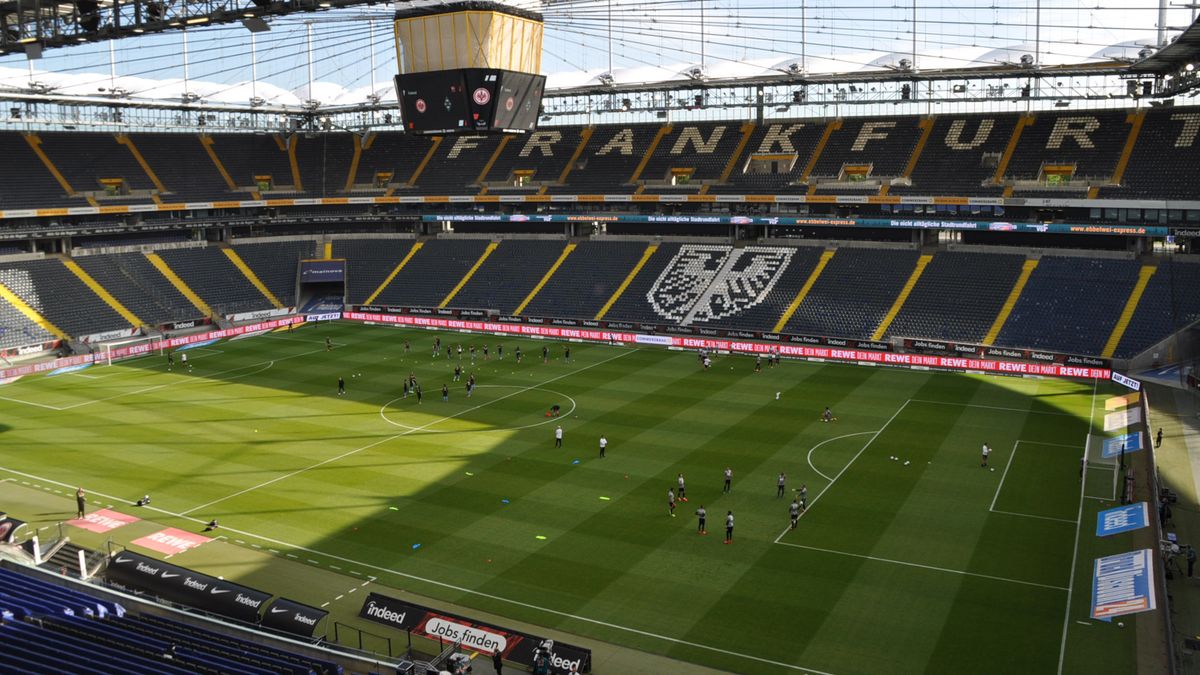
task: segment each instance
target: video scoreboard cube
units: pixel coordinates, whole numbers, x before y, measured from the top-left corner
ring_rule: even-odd
[[[546,76],[503,70],[470,68],[434,71],[396,75],[395,82],[405,130],[418,134],[443,134],[493,132],[522,133],[535,130],[545,84]]]

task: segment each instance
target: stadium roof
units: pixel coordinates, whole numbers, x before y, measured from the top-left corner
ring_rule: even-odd
[[[682,88],[699,84],[710,86],[774,82],[895,79],[899,77],[960,77],[964,79],[1028,72],[1020,60],[1035,50],[1031,44],[1015,44],[1001,48],[961,47],[920,55],[915,69],[905,65],[911,53],[861,51],[809,57],[802,62],[800,56],[708,62],[686,61],[672,64],[614,69],[611,73],[598,69],[553,73],[548,76],[547,95],[619,90]],[[395,91],[390,81],[355,87],[320,80],[289,90],[265,81],[226,83],[192,79],[116,76],[102,72],[60,72],[0,66],[0,95],[37,93],[61,99],[99,97],[133,102],[181,102],[190,94],[199,97],[199,103],[249,106],[251,99],[259,99],[258,105],[291,108],[324,108],[360,105],[370,102],[374,95],[381,105],[396,105]],[[1082,46],[1071,53],[1043,55],[1041,70],[1055,72],[1066,70],[1116,70],[1137,59],[1147,42],[1135,39],[1100,49]]]

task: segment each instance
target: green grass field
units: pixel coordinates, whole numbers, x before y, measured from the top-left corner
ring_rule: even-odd
[[[1078,622],[1087,616],[1091,557],[1107,552],[1083,541],[1076,555],[1077,517],[1086,536],[1104,500],[1082,498],[1078,463],[1091,420],[1101,417],[1106,389],[1093,383],[993,377],[795,362],[754,374],[752,358],[720,356],[706,373],[692,354],[604,345],[571,344],[572,362],[564,363],[562,343],[330,324],[188,350],[195,370],[168,372],[160,355],[51,377],[27,378],[1,388],[0,495],[14,501],[20,484],[62,491],[62,512],[25,514],[42,523],[71,517],[70,490],[80,484],[127,512],[192,531],[216,517],[228,542],[275,552],[264,568],[225,567],[202,547],[171,561],[248,580],[268,591],[274,579],[295,599],[319,605],[343,591],[305,582],[310,566],[342,572],[355,567],[396,589],[574,635],[583,646],[615,644],[738,673],[980,673],[1133,672],[1133,631]],[[492,344],[492,359],[469,367],[481,385],[469,400],[444,358],[429,357],[435,335],[452,344]],[[810,506],[794,531],[787,528],[791,490],[805,484]],[[670,518],[665,496],[682,471],[689,500]],[[424,402],[400,399],[401,379],[413,371],[424,387]],[[693,511],[702,504],[709,510],[708,536],[698,535]],[[735,542],[723,545],[724,514],[736,516]],[[1111,473],[1100,470],[1086,489],[1103,495]],[[127,505],[145,492],[153,495],[153,511]],[[786,472],[789,499],[776,498],[776,476]],[[991,470],[980,468],[980,445],[992,445]],[[733,493],[722,494],[722,470],[734,469]],[[333,606],[349,621],[361,600]],[[839,416],[832,424],[817,419],[826,404]],[[565,448],[554,448],[553,429],[565,428]],[[609,438],[608,458],[597,458],[600,435]],[[559,421],[543,416],[554,403],[564,410]],[[336,395],[337,376],[346,376],[347,395]],[[449,403],[441,401],[441,384],[451,384]],[[494,346],[502,341],[506,358],[496,361]],[[552,360],[542,363],[541,347],[549,344]]]

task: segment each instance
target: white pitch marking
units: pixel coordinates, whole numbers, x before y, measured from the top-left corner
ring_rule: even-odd
[[[197,506],[182,512],[184,516],[216,504],[262,488],[275,483],[309,471],[414,433],[448,420],[501,401],[524,392],[538,388],[553,382],[610,362],[636,352],[636,349],[621,353],[615,356],[574,371],[560,375],[544,382],[521,389],[492,400],[430,422],[419,427],[410,428],[406,431],[389,436],[356,449],[354,449],[287,473],[212,501]]]
[[[484,592],[348,558],[342,556],[223,526],[226,531],[254,538],[286,548],[303,551],[386,573],[399,577],[458,592],[548,614],[557,617],[571,619],[621,632],[629,633],[710,652],[717,653],[813,675],[834,675],[826,671],[817,670],[753,655],[728,650],[702,643],[680,639],[622,625],[582,616]],[[149,510],[201,524],[206,522],[200,519],[151,506]],[[0,466],[0,470],[20,476],[35,478],[39,477]],[[57,481],[49,481],[67,487],[71,486]]]
[[[778,542],[784,545],[809,550],[870,560],[878,562],[914,567],[953,574],[983,578],[1004,582],[1026,585],[1054,590],[1067,591],[1066,587],[1057,586],[1022,580],[977,573],[966,571],[934,566],[867,555],[822,548],[787,542]]]
[[[816,468],[811,459],[813,452],[825,444],[842,439],[862,435],[870,434],[879,432],[864,431],[839,436],[825,440],[812,447],[807,454],[807,462],[811,469],[826,480],[832,482],[832,479]]]

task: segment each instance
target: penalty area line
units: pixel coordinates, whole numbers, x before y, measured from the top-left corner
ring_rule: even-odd
[[[905,409],[913,399],[907,399],[880,429],[874,432],[863,432],[874,434],[867,442],[850,460],[813,499],[813,500],[800,515],[801,519],[815,506],[819,499],[831,489],[836,482],[875,441],[882,433]],[[775,539],[773,543],[781,543],[780,540],[791,530],[790,526],[784,529]]]
[[[433,586],[546,614],[683,646],[774,666],[792,671],[814,675],[835,675],[828,672],[725,649],[579,615],[444,582],[361,561],[222,525],[222,530],[285,548],[320,556]],[[148,504],[145,509],[198,524],[205,524],[203,520],[190,516],[170,511]],[[68,484],[0,466],[0,471],[69,488],[73,486]],[[93,491],[96,495],[129,503],[129,500]]]
[[[822,548],[788,542],[778,542],[783,545],[801,549],[857,558],[878,562],[924,569],[928,570],[987,579],[1003,582],[1018,584],[1067,592],[1068,588],[1059,586],[966,571],[880,557]]]

